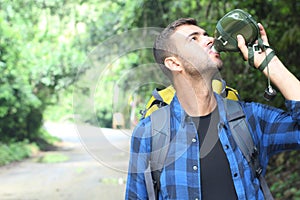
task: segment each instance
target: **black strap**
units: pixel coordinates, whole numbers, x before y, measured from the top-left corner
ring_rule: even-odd
[[[159,108],[160,108],[164,106],[169,105],[163,101],[155,99],[151,104],[149,107],[149,110],[152,106],[157,105],[158,107]]]
[[[266,200],[274,200],[273,196],[272,195],[265,179],[262,175],[260,177],[259,175],[260,184],[263,191],[263,192],[265,199]]]
[[[254,52],[255,52],[259,51],[257,52],[265,51],[267,47],[268,48],[271,48],[268,46],[263,44],[263,40],[259,37],[258,39],[258,43],[257,44],[249,45],[248,48],[248,62],[250,66],[254,67]]]
[[[254,67],[254,52],[259,51],[259,52],[264,51],[266,51],[267,48],[271,48],[272,50],[266,57],[263,61],[258,68],[261,71],[263,71],[268,65],[271,60],[275,55],[275,51],[269,46],[263,44],[263,42],[261,38],[258,39],[258,44],[250,45],[248,47],[248,62],[250,66]]]
[[[262,169],[259,162],[258,155],[258,150],[254,144],[253,139],[250,133],[245,117],[244,113],[239,103],[236,101],[229,100],[224,98],[224,105],[227,112],[227,117],[232,135],[236,143],[242,152],[247,161],[252,169],[253,175],[259,178],[262,191],[266,200],[273,200],[272,195],[266,182],[264,177],[261,175]]]
[[[251,67],[254,67],[254,51],[255,51],[252,46],[248,46],[248,62]]]
[[[275,53],[273,49],[266,57],[263,61],[258,68],[260,71],[263,71],[266,67],[268,64],[272,59],[275,55]]]

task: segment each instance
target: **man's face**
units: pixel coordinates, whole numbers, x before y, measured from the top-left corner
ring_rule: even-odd
[[[197,70],[198,73],[204,70],[208,70],[211,68],[218,69],[220,70],[222,68],[223,64],[220,58],[220,55],[211,50],[214,40],[214,38],[208,36],[205,30],[197,26],[193,25],[182,25],[176,29],[175,33],[173,34],[171,38],[175,43],[177,49],[177,53],[181,58],[182,62],[183,62],[187,71],[193,70]]]

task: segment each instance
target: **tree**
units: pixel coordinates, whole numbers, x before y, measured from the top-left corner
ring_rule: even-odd
[[[80,51],[80,44],[75,36],[78,35],[75,21],[76,5],[75,1],[69,3],[58,1],[24,1],[14,2],[2,0],[0,11],[1,37],[0,52],[1,69],[0,119],[1,117],[0,129],[1,141],[7,141],[11,140],[18,141],[26,138],[32,141],[39,137],[40,131],[43,121],[43,112],[48,105],[57,101],[57,97],[58,91],[65,89],[75,81],[77,76],[78,63],[82,63],[86,53]],[[66,30],[67,25],[71,26]],[[71,18],[67,17],[70,13]]]

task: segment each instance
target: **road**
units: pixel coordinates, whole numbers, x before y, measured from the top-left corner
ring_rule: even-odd
[[[11,164],[0,168],[0,200],[7,200],[80,200],[87,199],[91,200],[98,199],[104,200],[119,199],[124,199],[129,153],[130,135],[131,131],[127,130],[122,130],[102,129],[95,127],[84,125],[46,123],[45,127],[51,134],[61,138],[63,141],[61,146],[58,150],[41,153],[37,157],[31,158],[21,162]],[[51,154],[66,157],[65,161],[53,163],[44,163],[38,162],[39,158],[44,157]]]

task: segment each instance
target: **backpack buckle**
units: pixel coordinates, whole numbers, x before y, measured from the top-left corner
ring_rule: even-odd
[[[158,105],[159,109],[160,108],[167,105],[168,104],[162,101],[160,101]]]
[[[253,150],[251,157],[255,160],[257,159],[255,159],[258,155],[258,150],[256,146],[255,147],[254,145]]]
[[[262,173],[262,169],[263,168],[259,167],[255,170],[256,176],[256,177],[260,177],[260,176]]]
[[[253,48],[253,52],[256,52],[261,53],[262,51],[262,50],[258,44],[255,44],[251,47]]]

